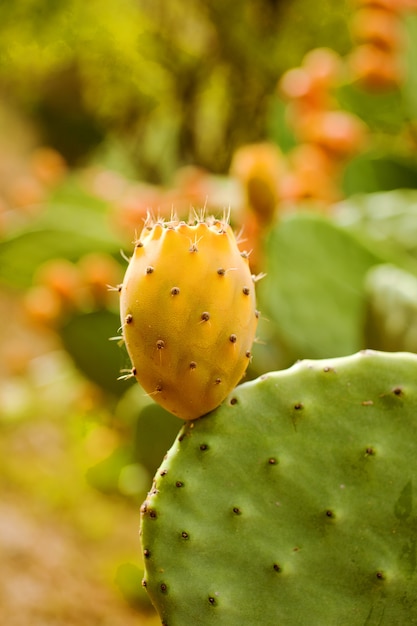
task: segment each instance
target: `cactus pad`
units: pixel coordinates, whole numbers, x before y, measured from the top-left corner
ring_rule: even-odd
[[[271,342],[275,343],[283,356],[270,368],[281,369],[301,358],[317,359],[351,354],[364,347],[361,329],[363,314],[363,279],[370,267],[382,261],[349,233],[322,216],[300,213],[284,217],[272,230],[268,238],[265,265],[266,279],[259,284],[258,298],[263,315],[269,320],[259,332],[263,340],[272,331]]]
[[[366,275],[365,286],[366,304],[365,327],[366,345],[377,350],[417,352],[417,277],[405,270],[389,264],[383,264],[372,267]]]
[[[366,351],[347,357],[301,362],[284,371],[267,374],[234,390],[225,403],[209,416],[186,423],[156,475],[154,484],[142,509],[142,543],[145,565],[144,585],[166,626],[210,625],[239,626],[243,624],[265,626],[334,626],[417,624],[417,514],[416,483],[417,357],[411,354]]]
[[[224,220],[197,220],[192,224],[176,221],[146,224],[138,240],[121,288],[120,306],[124,341],[133,365],[132,372],[148,394],[165,408],[183,419],[194,419],[217,407],[241,379],[251,359],[251,349],[257,325],[258,314],[255,307],[255,292],[254,281],[249,268],[248,255],[240,251],[230,225]]]

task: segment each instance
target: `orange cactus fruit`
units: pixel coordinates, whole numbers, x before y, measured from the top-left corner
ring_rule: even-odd
[[[168,222],[147,220],[137,242],[120,290],[120,307],[123,337],[133,366],[131,371],[146,392],[157,402],[172,413],[185,420],[195,419],[215,409],[241,380],[249,364],[258,318],[256,307],[254,278],[249,267],[248,254],[240,251],[234,234],[226,219],[202,218],[188,223],[174,219]]]
[[[364,44],[356,47],[349,57],[349,65],[352,78],[361,86],[372,91],[383,91],[398,88],[404,80],[404,68],[401,59],[399,55],[371,44]]]
[[[79,271],[76,265],[72,262],[65,258],[52,258],[41,265],[35,274],[34,279],[35,284],[48,287],[59,299],[65,308],[77,307],[79,303],[81,279]]]
[[[363,146],[365,142],[367,129],[364,123],[354,114],[341,110],[332,110],[330,111],[314,112],[304,118],[302,125],[301,122],[297,130],[302,141],[319,145],[323,149],[336,156],[341,159],[349,157],[358,152]]]
[[[246,197],[247,204],[255,213],[260,223],[266,225],[270,223],[274,216],[279,200],[279,188],[284,168],[284,159],[279,147],[271,142],[263,142],[244,145],[237,149],[234,153],[230,168],[230,174],[240,181]]]
[[[342,60],[339,54],[330,48],[315,48],[307,53],[304,57],[302,63],[303,67],[308,73],[311,79],[312,86],[317,90],[330,90],[336,86],[342,74]]]
[[[399,15],[395,14],[390,11],[376,7],[366,7],[356,12],[352,20],[351,28],[352,34],[355,40],[361,43],[370,44],[389,50],[396,51],[401,49],[405,39],[405,35],[403,25]]]
[[[288,100],[298,103],[301,108],[314,109],[325,109],[330,107],[333,101],[332,90],[337,86],[342,75],[343,64],[340,56],[334,51],[328,48],[317,48],[308,52],[303,59],[300,67],[290,69],[284,73],[279,82],[278,89],[281,95]]]
[[[288,154],[289,170],[282,186],[282,199],[286,202],[296,202],[303,199],[309,199],[318,200],[327,205],[340,199],[340,191],[337,184],[341,169],[340,162],[329,153],[316,144],[298,144]]]
[[[46,185],[50,186],[60,182],[67,172],[67,166],[65,160],[61,154],[52,148],[46,147],[42,147],[35,150],[31,159],[31,169],[37,180]]]
[[[356,0],[356,5],[359,7],[367,6],[365,7],[374,7],[382,9],[396,13],[401,13],[404,9],[408,8],[409,1],[405,0]]]
[[[84,255],[78,262],[78,267],[83,286],[94,304],[99,307],[104,307],[111,303],[114,289],[109,289],[109,286],[116,284],[120,281],[120,276],[121,272],[119,263],[109,254],[96,252]]]

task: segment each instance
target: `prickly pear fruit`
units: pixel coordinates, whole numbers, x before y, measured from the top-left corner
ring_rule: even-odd
[[[132,372],[147,393],[165,408],[183,419],[194,419],[216,408],[241,379],[251,359],[251,348],[256,330],[258,314],[255,307],[254,277],[250,273],[247,253],[240,252],[232,230],[228,222],[207,218],[188,223],[181,221],[146,223],[137,242],[120,291],[120,304],[123,335],[133,367]]]
[[[417,503],[415,487],[417,466],[415,437],[417,408],[417,355],[366,351],[352,356],[313,361],[302,361],[289,369],[268,374],[239,386],[210,417],[185,424],[157,473],[154,484],[142,509],[142,545],[145,567],[144,584],[165,625],[180,626],[191,624],[229,626],[313,626],[390,626],[394,624],[417,624]]]

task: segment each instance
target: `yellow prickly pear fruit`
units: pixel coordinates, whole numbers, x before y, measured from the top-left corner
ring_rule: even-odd
[[[133,366],[132,372],[147,393],[170,412],[185,420],[198,418],[217,407],[241,379],[249,363],[257,324],[258,313],[256,307],[254,281],[249,268],[248,255],[240,251],[231,227],[226,221],[209,218],[189,223],[175,220],[168,222],[146,223],[137,242],[120,290],[120,305],[123,336]]]

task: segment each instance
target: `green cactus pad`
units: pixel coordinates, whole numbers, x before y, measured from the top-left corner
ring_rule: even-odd
[[[417,624],[417,503],[415,491],[417,475],[416,434],[417,412],[417,355],[366,351],[348,357],[302,361],[287,370],[266,375],[237,387],[222,406],[208,416],[186,423],[157,473],[153,487],[142,509],[142,542],[146,587],[164,625],[181,626],[215,624],[227,626],[335,626]]]

